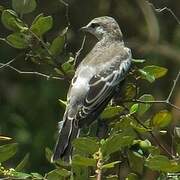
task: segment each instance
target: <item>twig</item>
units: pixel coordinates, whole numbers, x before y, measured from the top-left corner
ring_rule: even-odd
[[[6,63],[2,63],[2,66],[1,64],[0,69],[5,67],[9,65],[16,60],[21,56],[24,54],[20,54],[18,55]]]
[[[160,13],[166,11],[170,12],[170,13],[175,19],[180,26],[180,20],[179,19],[171,9],[167,7],[159,8],[157,8],[153,5],[155,4],[153,4],[148,1],[146,1],[151,7],[152,5],[152,7],[156,12]]]
[[[86,39],[86,34],[84,37],[80,48],[76,53],[74,61],[74,65],[76,66],[78,62],[77,61],[78,58],[82,50],[83,50]]]
[[[1,65],[5,67],[7,67],[15,71],[20,74],[21,74],[36,75],[47,78],[49,81],[49,79],[64,80],[64,78],[53,76],[38,72],[32,71],[22,71],[8,64],[6,64],[6,66],[3,65],[5,64],[1,63],[0,64]]]
[[[59,0],[59,2],[63,4],[66,8],[66,14],[65,14],[67,22],[67,26],[69,27],[70,25],[69,12],[69,4],[67,3],[63,0]]]

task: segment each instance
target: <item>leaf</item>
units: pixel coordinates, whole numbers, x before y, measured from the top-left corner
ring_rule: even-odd
[[[63,107],[65,109],[67,105],[67,101],[66,101],[59,99],[58,100],[62,108]]]
[[[104,119],[110,119],[120,114],[124,109],[122,106],[109,106],[106,108],[105,109],[101,114],[101,118]]]
[[[15,11],[8,9],[6,10],[5,10],[2,12],[1,19],[3,25],[8,29],[14,31],[18,31],[22,30],[27,29],[26,25],[18,18],[18,16]]]
[[[0,146],[0,163],[5,161],[9,159],[16,154],[17,150],[17,148],[18,144],[16,143],[11,143],[13,144],[8,144]]]
[[[29,160],[29,155],[31,154],[27,153],[22,160],[16,167],[15,170],[18,171],[22,171],[27,164]]]
[[[31,12],[35,10],[37,3],[36,5],[36,0],[12,0],[12,6],[14,10],[22,15],[22,14],[26,14]]]
[[[20,49],[24,49],[28,47],[29,45],[29,39],[28,39],[29,37],[23,33],[17,32],[12,34],[11,34],[7,37],[7,41],[9,45],[15,48]]]
[[[137,112],[139,108],[139,104],[135,103],[137,104],[133,104],[130,109],[130,113],[133,114]]]
[[[154,75],[150,74],[150,73],[143,70],[144,69],[139,69],[138,71],[140,72],[141,78],[146,80],[150,82],[151,83],[155,81],[155,79]]]
[[[122,161],[117,161],[113,162],[106,164],[102,166],[102,169],[105,169],[114,168],[115,165],[120,163]]]
[[[153,170],[167,172],[179,172],[180,170],[180,165],[178,161],[174,160],[169,160],[166,156],[160,155],[155,155],[157,156],[152,156],[147,159],[146,160],[145,166],[146,166],[151,169]]]
[[[96,165],[96,160],[91,158],[84,157],[77,154],[78,155],[74,155],[72,161],[73,165],[83,166],[88,167],[86,166],[91,166],[95,167]]]
[[[172,115],[169,111],[165,110],[161,110],[161,111],[157,113],[153,116],[152,121],[153,126],[157,127],[158,128],[163,128],[168,126],[172,120]]]
[[[144,162],[143,157],[141,156],[137,153],[135,153],[131,151],[129,151],[128,154],[128,159],[129,165],[131,169],[131,171],[136,172],[139,174],[141,174],[143,172]]]
[[[43,14],[40,14],[33,22],[30,28],[32,32],[33,32],[38,36],[40,37],[52,28],[53,24],[53,18],[50,16],[43,16]]]
[[[93,154],[98,151],[99,147],[99,146],[96,140],[95,140],[91,138],[81,137],[83,138],[78,138],[73,141],[73,147],[76,147],[74,148],[80,151],[80,152],[84,152],[89,154]]]
[[[147,66],[143,68],[144,71],[154,76],[156,80],[157,79],[163,77],[165,74],[166,76],[166,74],[168,70],[168,69],[163,67],[152,65],[151,66]]]
[[[124,180],[139,180],[139,178],[135,173],[131,173],[129,174],[128,174],[127,178]]]
[[[22,180],[25,179],[29,178],[32,176],[30,174],[19,172],[15,171],[14,173],[13,171],[13,178],[17,178]]]
[[[45,153],[46,159],[50,162],[51,162],[51,158],[53,154],[51,150],[47,147],[45,149]]]
[[[37,173],[31,173],[31,174],[33,178],[33,179],[38,180],[38,179],[41,180],[44,178],[41,174]]]
[[[58,168],[58,169],[53,170],[47,174],[47,179],[50,180],[56,180],[63,179],[70,176],[71,174],[71,172],[67,170],[62,168]]]
[[[72,57],[70,57],[68,61],[62,64],[62,67],[64,71],[68,74],[73,75],[74,73],[74,58]]]
[[[150,103],[139,103],[138,111],[138,115],[142,115],[150,108],[152,104]],[[150,94],[146,94],[142,95],[139,99],[141,101],[154,101],[154,97]]]
[[[49,49],[52,54],[52,55],[56,56],[62,52],[64,47],[65,41],[65,35],[67,32],[68,28],[65,28],[62,34],[58,35],[53,41],[50,47],[50,49]]]
[[[0,140],[4,140],[2,141],[7,140],[11,140],[12,138],[4,136],[0,136]]]
[[[103,156],[108,155],[109,155],[117,151],[122,149],[123,148],[132,144],[134,137],[132,136],[123,135],[123,133],[119,134],[117,134],[113,136],[108,138],[104,144],[103,144],[101,148],[102,148],[102,153],[105,155]]]
[[[137,92],[135,91],[137,91],[136,86],[132,83],[127,83],[127,84],[124,89],[123,88],[121,94],[123,95],[123,99],[126,100],[131,100],[136,96]]]

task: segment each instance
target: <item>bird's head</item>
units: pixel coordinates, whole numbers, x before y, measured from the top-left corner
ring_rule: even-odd
[[[84,31],[92,34],[99,40],[100,40],[105,37],[105,38],[108,37],[116,39],[122,40],[122,33],[118,24],[113,17],[104,16],[102,17],[95,18],[91,21],[85,26],[80,29]]]

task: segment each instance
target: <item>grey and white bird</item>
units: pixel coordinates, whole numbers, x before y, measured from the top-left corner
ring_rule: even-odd
[[[115,93],[118,85],[126,76],[128,72],[131,65],[131,50],[124,45],[122,33],[118,24],[112,17],[104,16],[93,19],[90,23],[80,29],[86,32],[90,33],[96,37],[98,41],[93,48],[81,62],[77,68],[74,76],[71,83],[67,97],[67,106],[64,114],[63,121],[60,122],[61,126],[59,129],[59,135],[52,158],[52,162],[58,159],[70,160],[71,155],[72,151],[72,141],[79,136],[80,130],[83,126],[91,124],[100,114],[104,109]]]

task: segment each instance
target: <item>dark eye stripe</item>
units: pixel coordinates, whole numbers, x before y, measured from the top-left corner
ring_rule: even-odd
[[[91,27],[94,28],[99,26],[99,24],[97,23],[91,23]]]

